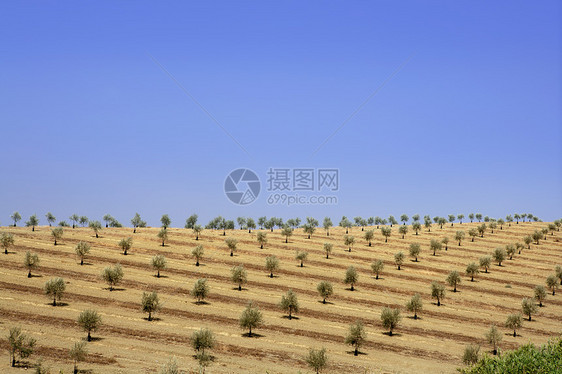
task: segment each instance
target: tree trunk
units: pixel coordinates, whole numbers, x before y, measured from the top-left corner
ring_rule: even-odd
[[[83,265],[84,261],[82,257],[81,259],[81,261],[80,265]]]
[[[96,233],[96,238],[99,238],[97,231]]]
[[[199,266],[199,261],[197,260],[196,262],[196,266]]]
[[[311,237],[310,233],[308,236],[308,239],[312,238]]]
[[[88,331],[87,341],[91,341],[91,333],[92,332]]]
[[[379,278],[379,274],[376,274],[376,280],[380,279]]]
[[[158,269],[157,274],[158,279],[160,276],[160,272]]]
[[[253,336],[252,335],[252,331],[250,326],[248,336],[249,337]]]
[[[230,254],[230,256],[233,256],[233,251],[231,251]]]
[[[354,355],[357,356],[358,356],[358,349],[356,345],[354,352]]]
[[[273,273],[271,272],[270,274],[270,278],[273,278]]]
[[[514,330],[513,335],[513,337],[516,337],[516,330]]]
[[[57,245],[57,241],[55,238],[54,243],[55,247]]]
[[[326,299],[324,298],[323,300],[323,304],[326,304]]]
[[[389,336],[392,336],[393,334],[392,330],[389,330]]]
[[[371,241],[369,241],[369,247],[371,247]]]
[[[288,243],[288,237],[286,237],[286,239],[285,243]]]
[[[351,291],[354,291],[354,286],[355,285],[351,284]]]
[[[263,249],[263,244],[261,244],[260,247],[260,249]]]
[[[151,311],[150,313],[149,311],[148,321],[152,321]]]
[[[76,374],[78,373],[78,369],[76,365],[77,364],[74,364],[74,368],[73,373]]]
[[[15,367],[16,360],[15,359],[15,351],[14,354],[12,356],[12,361],[11,366],[14,367]]]
[[[349,247],[348,251],[351,252],[351,247]]]
[[[242,290],[241,285],[240,283],[238,289],[240,292]]]
[[[301,261],[300,267],[303,267],[303,261]],[[554,292],[553,290],[553,294],[554,296]]]
[[[415,312],[414,317],[414,319],[418,319],[417,312]]]
[[[34,225],[32,228],[32,231],[34,231]]]
[[[330,258],[329,257],[328,253],[327,255],[326,253],[326,259]],[[562,285],[562,282],[561,283]]]
[[[56,306],[56,295],[53,300],[53,306]]]
[[[26,277],[31,278],[31,272],[29,269],[28,276]]]
[[[437,306],[440,306],[440,301],[438,298]]]

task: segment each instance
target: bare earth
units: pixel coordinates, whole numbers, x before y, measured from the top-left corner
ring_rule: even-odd
[[[199,241],[186,229],[168,229],[170,239],[165,247],[160,246],[156,228],[144,228],[133,234],[130,228],[104,228],[97,240],[89,228],[65,228],[62,240],[54,247],[49,227],[27,228],[1,228],[15,235],[15,244],[8,255],[0,254],[0,347],[0,372],[21,373],[25,369],[9,367],[7,337],[10,327],[17,325],[37,339],[37,348],[29,362],[42,358],[52,372],[72,373],[72,363],[68,357],[68,347],[86,336],[75,321],[82,310],[94,308],[102,315],[103,326],[91,335],[96,339],[87,344],[90,355],[79,367],[97,373],[155,373],[171,357],[176,356],[182,370],[198,370],[188,338],[197,328],[208,327],[214,332],[218,343],[212,353],[215,358],[207,373],[286,373],[311,372],[303,359],[309,348],[327,347],[330,373],[452,373],[462,364],[461,357],[465,344],[480,344],[487,353],[492,349],[484,340],[484,334],[494,322],[504,334],[501,349],[512,349],[530,341],[539,344],[562,333],[562,295],[549,295],[532,322],[526,321],[515,339],[503,325],[508,314],[520,311],[522,297],[532,297],[535,285],[545,285],[545,280],[562,261],[561,233],[557,232],[499,266],[494,264],[488,274],[480,273],[472,283],[465,273],[466,265],[508,243],[522,242],[523,237],[548,224],[542,223],[515,223],[471,241],[467,231],[478,223],[455,223],[452,228],[449,223],[441,229],[435,224],[429,233],[424,227],[417,237],[412,230],[402,240],[395,227],[387,244],[378,229],[371,247],[367,246],[360,228],[354,227],[350,233],[357,241],[350,254],[343,242],[344,229],[332,228],[329,238],[321,228],[309,240],[299,228],[286,244],[278,229],[268,234],[269,243],[262,250],[256,243],[256,231],[227,231],[227,236],[239,239],[238,249],[231,258],[221,231],[204,230]],[[264,314],[265,325],[256,331],[258,337],[246,338],[238,325],[238,318],[249,300],[255,301]],[[443,283],[450,270],[458,270],[464,277],[455,294],[449,286],[442,306],[438,307],[430,297],[430,284],[434,279]],[[343,343],[349,324],[357,320],[363,321],[367,331],[367,341],[359,356],[353,356],[351,347]],[[68,285],[61,306],[53,307],[43,291],[44,283],[52,277],[63,277]],[[403,318],[394,336],[385,335],[380,320],[381,309],[386,306],[401,308]],[[142,291],[158,291],[163,308],[150,323],[140,309]],[[125,276],[117,290],[110,292],[100,278],[101,269],[119,262],[123,265]],[[290,288],[297,293],[301,309],[296,319],[288,320],[278,306],[281,297]],[[197,278],[207,278],[211,290],[207,305],[197,305],[189,294]],[[250,282],[239,292],[230,281],[230,269],[237,264],[245,264]],[[422,295],[424,306],[420,319],[414,320],[404,305],[416,291]],[[38,253],[41,263],[29,280],[22,260],[27,250]],[[322,304],[315,287],[323,279],[334,284],[334,295],[328,304]],[[355,265],[361,276],[354,292],[342,283],[346,268]],[[89,242],[93,249],[82,267],[73,250],[80,239]],[[169,267],[157,279],[149,261],[156,254],[164,254]],[[430,238],[450,238],[449,249],[432,256],[429,247]],[[266,257],[273,254],[280,258],[280,269],[272,280],[264,267]],[[385,268],[380,279],[376,281],[369,266],[374,259],[385,260]],[[408,245],[418,241],[423,247],[418,263],[408,257]],[[116,243],[130,235],[134,238],[133,247],[125,257]],[[204,244],[205,256],[198,268],[190,252],[198,244]],[[309,257],[302,269],[294,258],[296,249],[309,251]],[[399,272],[393,264],[394,254],[401,250],[407,257]],[[456,230],[465,230],[466,238],[460,247],[453,239]],[[334,243],[334,251],[328,260],[323,251],[323,242]]]

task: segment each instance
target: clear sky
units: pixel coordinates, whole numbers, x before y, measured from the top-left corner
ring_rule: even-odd
[[[44,214],[51,210],[60,221],[75,213],[97,219],[108,212],[126,225],[136,211],[153,226],[164,212],[170,215],[174,226],[183,226],[186,217],[196,212],[204,223],[217,214],[233,219],[238,216],[331,217],[337,223],[342,216],[439,215],[479,212],[496,218],[511,213],[532,213],[547,221],[562,217],[562,9],[560,1],[254,1],[147,2],[143,1],[4,1],[0,3],[0,169],[0,222],[7,225],[11,212],[18,210],[25,219],[36,212],[45,224]],[[267,204],[266,173],[269,168],[339,168],[338,204],[280,206]],[[241,206],[230,203],[223,191],[225,178],[232,170],[243,167],[253,169],[261,180],[261,193],[253,204]]]

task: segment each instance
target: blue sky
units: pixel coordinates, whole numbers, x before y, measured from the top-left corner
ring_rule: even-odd
[[[203,223],[219,214],[231,219],[239,216],[330,217],[416,214],[442,215],[477,212],[497,217],[516,212],[530,212],[547,221],[562,217],[561,6],[558,1],[524,2],[445,1],[267,2],[1,2],[0,7],[0,114],[2,171],[0,222],[7,225],[11,213],[17,210],[25,217],[52,211],[60,221],[75,213],[97,219],[108,212],[127,225],[136,211],[154,226],[164,212],[180,227],[191,213],[198,213]],[[275,206],[267,205],[266,171],[271,167],[340,168],[338,205]],[[241,167],[253,169],[263,181],[259,199],[247,206],[232,205],[222,190],[227,173]],[[217,125],[212,116],[245,148],[247,154]],[[346,124],[316,153],[316,149],[347,120]],[[188,96],[158,64],[159,62],[194,99]]]

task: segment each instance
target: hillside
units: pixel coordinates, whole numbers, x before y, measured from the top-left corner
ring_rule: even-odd
[[[268,242],[262,250],[256,240],[256,233],[239,230],[227,231],[226,236],[238,239],[237,249],[231,258],[221,231],[204,230],[197,242],[191,230],[169,228],[169,242],[163,248],[157,236],[160,228],[140,228],[134,235],[131,228],[104,228],[97,239],[90,228],[65,228],[63,238],[54,246],[49,227],[26,228],[9,226],[0,230],[14,234],[15,243],[8,255],[0,254],[0,287],[0,343],[6,349],[8,329],[16,325],[37,339],[37,349],[29,361],[34,362],[41,356],[53,372],[71,372],[72,365],[67,348],[86,336],[75,321],[84,309],[96,309],[102,316],[103,326],[91,335],[96,339],[87,344],[90,355],[79,367],[98,373],[154,373],[173,355],[183,369],[198,369],[188,337],[198,328],[209,327],[219,342],[212,352],[215,357],[208,373],[282,373],[311,372],[303,359],[310,347],[327,347],[330,366],[324,372],[392,372],[403,373],[418,372],[451,373],[462,364],[461,358],[466,344],[481,344],[484,351],[492,351],[483,336],[493,322],[503,334],[501,349],[512,349],[529,342],[540,344],[562,333],[562,290],[553,297],[549,292],[543,306],[531,322],[525,320],[517,338],[503,326],[508,314],[520,311],[522,297],[532,297],[535,285],[545,285],[545,280],[562,261],[561,232],[548,233],[547,238],[504,261],[501,267],[493,263],[488,273],[479,273],[472,283],[465,273],[466,266],[499,247],[522,241],[523,237],[548,225],[540,222],[520,223],[487,232],[472,243],[467,231],[478,223],[447,224],[441,229],[435,223],[429,233],[425,227],[417,235],[410,229],[403,240],[395,224],[387,244],[377,227],[371,247],[367,245],[360,227],[354,227],[349,233],[356,238],[351,253],[344,244],[345,229],[332,228],[329,236],[320,228],[309,238],[298,228],[287,244],[279,229],[267,234]],[[255,301],[263,313],[265,325],[255,331],[259,336],[244,337],[237,320],[249,300]],[[434,279],[444,284],[447,273],[458,270],[463,279],[456,293],[447,285],[446,297],[438,308],[430,294],[430,284]],[[364,321],[368,338],[358,357],[352,355],[352,347],[343,344],[348,326],[357,320]],[[63,277],[67,284],[62,306],[53,307],[43,291],[44,282],[54,277]],[[164,307],[150,323],[140,308],[142,291],[157,291]],[[393,337],[386,335],[379,317],[384,306],[401,308],[403,318]],[[278,306],[281,297],[289,288],[296,292],[301,308],[296,319],[288,320]],[[101,269],[119,262],[124,268],[124,280],[113,292],[100,278]],[[197,278],[207,278],[210,289],[207,305],[196,305],[190,292]],[[230,269],[243,263],[248,273],[248,282],[240,292],[230,280]],[[416,291],[422,295],[424,307],[416,321],[404,305]],[[334,295],[323,305],[315,287],[322,279],[333,283]],[[40,265],[29,279],[23,262],[26,251],[38,253]],[[351,264],[359,270],[359,280],[353,292],[342,282],[346,270]],[[88,241],[93,248],[82,266],[73,249],[79,241]],[[149,263],[155,254],[165,255],[168,265],[159,279]],[[265,268],[265,258],[272,254],[280,259],[280,268],[271,279]],[[448,249],[433,255],[429,248],[430,239],[449,238]],[[22,368],[9,368],[8,350],[2,348],[0,355],[1,372],[22,373]],[[203,244],[206,253],[197,268],[190,252],[198,244]],[[385,266],[380,278],[375,280],[370,265],[374,259],[383,259]],[[417,263],[408,256],[408,246],[414,242],[420,243],[422,250]],[[122,255],[118,241],[133,236],[133,245],[127,256]],[[402,250],[406,257],[400,271],[394,264],[394,254]],[[295,258],[296,249],[309,252],[303,268]],[[333,252],[327,260],[322,245],[326,242],[334,243]],[[454,239],[457,229],[467,234],[460,247]]]

